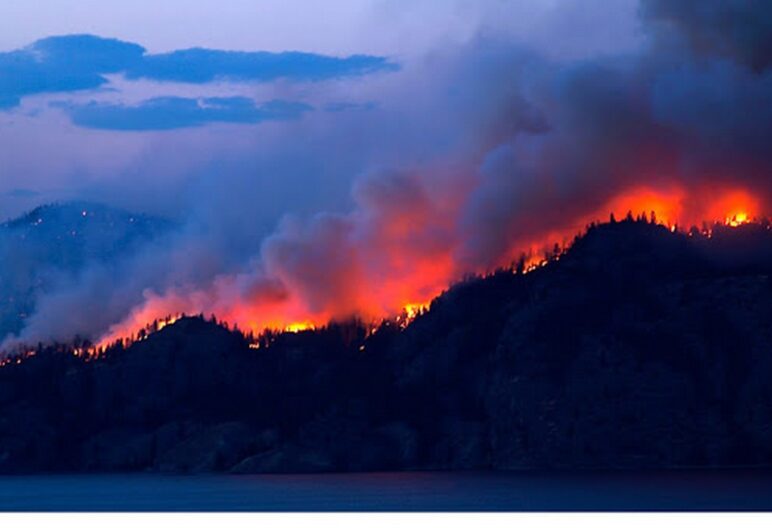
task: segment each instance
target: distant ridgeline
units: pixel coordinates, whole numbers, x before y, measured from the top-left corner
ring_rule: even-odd
[[[33,356],[0,367],[0,470],[7,472],[64,471],[286,472],[433,469],[591,468],[772,465],[772,232],[766,222],[716,227],[708,233],[681,233],[644,221],[630,220],[591,226],[567,252],[529,273],[514,268],[457,283],[407,326],[388,321],[374,331],[355,322],[335,324],[316,330],[265,334],[256,341],[203,317],[185,317],[125,347],[120,342],[97,357],[82,357],[74,347],[39,347]]]
[[[51,290],[60,282],[75,276],[90,265],[109,263],[132,254],[145,243],[169,231],[172,225],[169,221],[144,215],[138,215],[101,205],[83,202],[71,202],[40,207],[15,220],[0,224],[0,261],[2,265],[0,276],[0,343],[8,334],[20,332],[24,322],[34,311],[36,297]]]

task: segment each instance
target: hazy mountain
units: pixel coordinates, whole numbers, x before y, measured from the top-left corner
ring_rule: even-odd
[[[91,263],[114,261],[131,254],[143,244],[169,230],[172,224],[164,219],[136,214],[84,201],[41,206],[19,218],[0,224],[0,341],[9,333],[16,333],[23,325],[25,320],[34,310],[36,296],[49,290],[64,277],[78,273]]]
[[[130,470],[259,472],[434,469],[722,466],[772,464],[772,281],[772,234],[767,224],[715,229],[711,236],[689,236],[643,222],[624,222],[592,227],[565,255],[528,274],[507,270],[458,284],[433,302],[430,310],[404,328],[388,322],[372,333],[358,323],[336,324],[320,330],[264,336],[256,350],[242,334],[200,317],[186,318],[126,348],[114,347],[98,360],[84,361],[65,349],[40,349],[34,357],[0,369],[0,468],[4,471],[126,471]]]

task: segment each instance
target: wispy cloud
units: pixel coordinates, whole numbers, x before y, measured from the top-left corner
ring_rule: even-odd
[[[398,67],[384,58],[364,55],[358,55],[342,58],[299,52],[284,52],[278,53],[225,51],[196,48],[164,54],[144,56],[143,60],[127,71],[127,78],[144,78],[153,80],[192,83],[206,83],[221,79],[240,81],[270,81],[282,78],[300,81],[317,81],[340,77],[364,75],[380,71],[393,71]]]
[[[86,128],[129,131],[166,130],[203,126],[208,123],[257,123],[265,121],[290,120],[299,118],[306,112],[312,110],[311,106],[298,102],[274,100],[258,105],[252,99],[241,97],[194,98],[172,97],[160,97],[144,101],[138,105],[110,104],[93,102],[79,105],[64,103],[56,104],[69,115],[73,123]]]
[[[22,49],[0,54],[0,109],[9,109],[19,105],[23,97],[36,94],[77,91],[98,88],[108,83],[107,74],[124,74],[127,78],[199,84],[222,80],[237,82],[265,82],[281,79],[303,82],[314,82],[343,77],[360,76],[382,71],[394,71],[399,67],[384,57],[361,55],[338,57],[310,53],[286,52],[281,53],[228,51],[197,48],[162,54],[147,54],[145,49],[138,44],[88,35],[70,35],[46,38]]]

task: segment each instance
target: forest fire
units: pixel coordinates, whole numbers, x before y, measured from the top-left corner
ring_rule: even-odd
[[[426,302],[406,304],[403,308],[402,313],[396,317],[397,324],[402,328],[406,327],[417,317],[425,312],[429,309],[431,301]]]
[[[83,351],[82,355],[93,356],[117,342],[127,346],[133,343],[145,340],[150,335],[174,324],[185,316],[181,313],[176,315],[168,315],[164,317],[151,319],[140,326],[135,326],[130,332],[125,332],[124,327],[122,326],[113,327],[110,332],[104,336],[93,346],[79,349]]]
[[[663,192],[650,189],[639,189],[625,193],[610,202],[608,209],[619,218],[629,212],[635,216],[641,213],[651,215],[652,221],[669,227],[674,226],[687,229],[692,226],[709,225],[717,223],[735,227],[759,217],[762,212],[762,208],[759,198],[744,190],[727,190],[717,189],[691,190],[675,187]]]
[[[5,367],[11,365],[19,365],[24,361],[35,356],[37,351],[30,350],[4,357],[0,357],[0,368]]]
[[[182,316],[174,316],[172,317],[167,318],[169,319],[159,321],[155,330],[155,331],[159,331],[163,329],[164,327],[169,326],[177,322],[181,317]]]
[[[550,261],[559,259],[570,246],[571,240],[589,224],[608,219],[615,221],[644,218],[650,222],[686,232],[690,226],[704,226],[700,233],[710,237],[713,224],[735,227],[754,221],[763,211],[760,200],[745,189],[707,189],[697,192],[677,185],[663,190],[645,187],[633,188],[616,196],[598,211],[571,222],[563,229],[553,229],[541,234],[539,241],[524,243],[515,243],[498,267],[512,266],[514,272],[528,273],[544,266]],[[379,283],[359,285],[372,293],[371,303],[362,302],[360,297],[354,297],[349,316],[362,318],[374,327],[390,317],[402,328],[428,309],[431,300],[452,283],[468,273],[487,274],[491,269],[459,269],[450,254],[445,254],[434,260],[417,258],[414,270],[406,267],[404,276],[389,276]],[[297,333],[318,328],[336,319],[337,314],[331,311],[317,312],[309,309],[300,299],[282,294],[266,297],[267,301],[243,302],[213,310],[221,320],[258,336],[266,330]],[[190,313],[209,311],[210,306],[195,306],[196,310],[184,310],[185,306],[169,298],[151,298],[149,302],[100,341],[100,347],[128,335],[135,335],[139,341],[150,331],[159,330],[179,319],[175,317],[162,320],[154,326],[148,324],[167,309]],[[389,253],[398,253],[401,247],[389,247]],[[391,305],[399,297],[410,301]]]
[[[408,320],[413,320],[419,315],[428,310],[430,304],[431,303],[427,302],[422,303],[406,304],[403,309],[405,315]]]
[[[315,329],[317,327],[313,323],[309,322],[299,322],[297,323],[293,323],[285,326],[284,331],[290,333],[299,333],[301,332]]]
[[[747,213],[740,212],[731,216],[726,218],[725,224],[732,227],[736,227],[750,222],[749,217]]]
[[[766,211],[762,198],[744,189],[710,189],[691,190],[674,185],[667,188],[637,187],[618,194],[595,211],[530,235],[518,237],[493,265],[479,266],[461,264],[456,256],[457,242],[427,249],[425,243],[415,244],[412,231],[406,228],[395,231],[391,222],[382,230],[376,225],[377,235],[366,248],[366,253],[352,253],[351,259],[385,260],[389,265],[374,268],[347,268],[345,262],[337,262],[321,271],[312,262],[295,271],[278,285],[273,278],[256,280],[248,297],[229,294],[242,278],[229,276],[218,278],[210,290],[199,291],[192,295],[172,292],[162,295],[146,293],[144,302],[135,308],[127,318],[113,326],[92,345],[77,346],[77,353],[85,358],[96,357],[109,346],[119,343],[124,346],[147,339],[149,335],[176,323],[185,314],[213,314],[217,320],[254,338],[253,348],[259,348],[258,337],[266,333],[297,333],[320,328],[334,321],[356,318],[374,329],[389,319],[403,329],[428,309],[432,300],[455,282],[469,275],[486,275],[498,269],[509,268],[515,273],[529,273],[559,259],[588,225],[608,221],[643,220],[665,226],[671,230],[711,237],[715,226],[735,227],[759,221]],[[433,222],[423,212],[417,216],[411,210],[408,215],[416,222]],[[314,289],[323,284],[324,297]],[[324,251],[336,251],[334,246]]]

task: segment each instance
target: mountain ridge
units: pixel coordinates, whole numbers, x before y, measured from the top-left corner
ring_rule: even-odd
[[[64,471],[283,472],[432,469],[643,468],[772,464],[772,393],[767,382],[772,371],[772,281],[772,235],[767,224],[715,227],[709,235],[678,233],[643,221],[593,225],[569,250],[529,274],[507,269],[454,285],[406,327],[387,321],[374,332],[357,322],[337,323],[313,331],[265,334],[256,350],[244,335],[200,316],[185,318],[127,347],[117,344],[96,360],[76,357],[68,347],[40,348],[34,357],[0,369],[0,472]]]
[[[17,218],[0,224],[0,260],[3,264],[3,272],[0,277],[0,342],[7,336],[21,331],[27,318],[34,312],[38,297],[53,290],[58,282],[81,272],[90,265],[111,263],[134,253],[147,243],[171,231],[175,225],[167,220],[143,214],[134,214],[124,210],[92,202],[76,201],[43,205]]]

